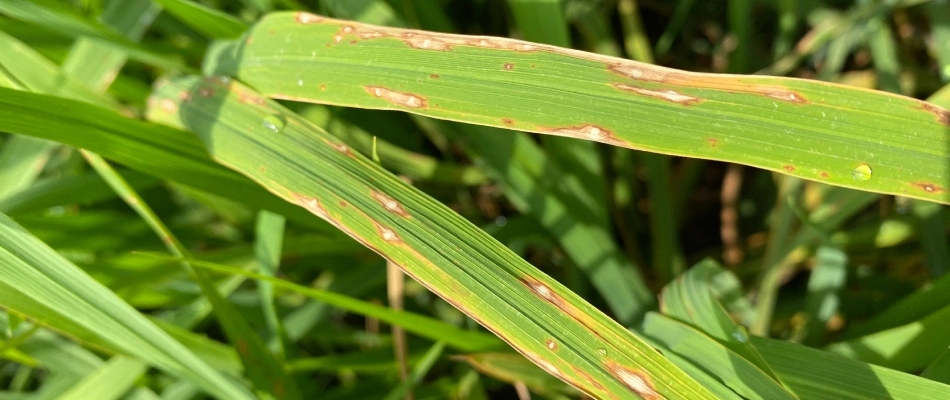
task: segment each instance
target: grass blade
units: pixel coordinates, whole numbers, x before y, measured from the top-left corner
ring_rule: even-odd
[[[233,166],[282,197],[322,217],[367,246],[402,267],[404,271],[502,338],[550,373],[595,396],[619,395],[682,396],[699,399],[713,396],[644,343],[549,277],[545,276],[458,215],[414,189],[363,156],[354,153],[331,136],[242,85],[219,78],[183,78],[166,83],[155,95],[158,100],[176,102],[181,120],[207,142],[208,148],[220,162]],[[545,310],[543,319],[525,318],[519,309]],[[178,95],[183,89],[193,95],[184,103]],[[168,118],[167,112],[157,108],[151,114],[167,114],[158,118]]]
[[[0,303],[6,308],[34,318],[43,324],[80,339],[138,358],[177,376],[190,380],[208,392],[224,398],[250,399],[251,395],[246,389],[222,377],[108,290],[40,241],[33,237],[6,216],[0,215]]]
[[[210,70],[238,77],[270,97],[357,107],[402,110],[445,119],[573,137],[654,152],[740,163],[837,186],[950,203],[950,148],[946,134],[950,121],[950,112],[935,105],[909,98],[822,82],[770,77],[697,74],[554,47],[511,40],[407,31],[321,17],[304,13],[276,13],[263,18],[244,39],[207,57]]]

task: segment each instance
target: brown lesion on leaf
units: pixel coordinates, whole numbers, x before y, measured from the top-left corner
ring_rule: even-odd
[[[515,122],[513,119],[509,118],[501,118],[502,123],[505,125],[511,126],[515,124]]]
[[[553,339],[547,339],[545,343],[546,348],[547,348],[552,351],[556,351],[558,349],[558,345],[556,341]]]
[[[770,98],[784,101],[799,104],[803,104],[808,103],[808,100],[804,98],[801,94],[793,91],[779,89],[767,88],[762,90],[762,94]]]
[[[937,122],[943,125],[950,127],[950,111],[936,105],[926,102],[922,102],[921,107],[926,111],[934,115]]]
[[[266,103],[264,98],[253,93],[245,90],[241,90],[237,92],[238,97],[238,101],[241,103],[259,105],[263,105]]]
[[[321,218],[330,222],[333,222],[327,210],[323,206],[321,202],[316,198],[296,193],[291,193],[294,198],[294,202],[307,210],[313,214]]]
[[[619,90],[632,92],[637,94],[655,98],[682,105],[687,106],[698,103],[703,101],[703,99],[687,95],[671,90],[654,90],[621,83],[616,83],[611,85]]]
[[[595,141],[629,148],[629,144],[616,138],[613,132],[603,127],[591,124],[583,124],[581,125],[562,127],[545,127],[541,126],[537,127],[537,132],[548,134],[582,139],[584,140]]]
[[[179,91],[178,96],[179,100],[183,103],[188,102],[190,101],[192,97],[191,92],[190,92],[186,90],[183,90]]]
[[[785,171],[789,172],[793,172],[797,170],[796,169],[794,166],[790,165],[785,165],[782,167]]]
[[[352,157],[353,155],[350,149],[346,144],[334,142],[330,142],[330,146],[335,150],[349,157]]]
[[[718,139],[717,139],[713,137],[709,137],[708,139],[707,137],[707,143],[712,147],[717,147],[718,143]]]
[[[774,99],[799,104],[804,104],[809,102],[802,94],[782,86],[742,82],[742,77],[722,75],[685,72],[673,69],[626,60],[616,60],[607,63],[607,69],[611,72],[637,81],[668,84],[674,86],[701,89],[711,89],[737,93],[745,93],[761,95]],[[660,93],[660,90],[653,90]]]
[[[936,185],[932,183],[920,182],[915,182],[911,184],[916,188],[924,191],[928,193],[941,193],[946,191],[946,189]]]
[[[344,37],[352,34],[364,40],[387,38],[400,40],[413,48],[437,51],[447,51],[458,46],[463,46],[496,49],[504,49],[525,52],[544,50],[549,51],[557,51],[557,47],[541,45],[512,39],[485,36],[481,37],[460,35],[386,27],[354,23],[350,21],[325,19],[326,22],[341,25],[341,29],[334,35]]]
[[[385,241],[391,243],[402,243],[402,240],[394,230],[383,225],[376,221],[372,221],[374,225],[379,236]]]
[[[371,197],[379,203],[388,211],[402,217],[408,218],[410,215],[402,206],[399,202],[384,193],[375,190],[371,190]]]
[[[614,377],[625,386],[645,400],[650,400],[661,399],[664,397],[658,393],[645,371],[637,369],[627,368],[609,360],[605,365]]]
[[[428,102],[425,98],[412,93],[395,91],[381,86],[363,86],[364,90],[375,97],[383,99],[392,104],[399,106],[418,109],[421,108],[427,108]]]
[[[306,12],[297,12],[295,16],[295,22],[299,24],[306,24],[319,23],[323,22],[325,18],[321,16],[314,14]]]
[[[521,350],[521,352],[524,356],[550,374],[556,377],[564,379],[560,370],[553,364],[547,361],[541,357],[533,353],[527,351]]]
[[[565,300],[553,291],[550,287],[536,279],[531,277],[524,277],[519,279],[521,283],[525,285],[532,292],[541,299],[546,301],[558,308],[565,311],[567,310],[567,305]]]
[[[820,177],[826,179],[827,179],[831,176],[830,175],[829,173],[825,171],[821,171],[819,174]]]
[[[208,98],[214,95],[214,91],[211,87],[203,86],[199,88],[198,92],[199,96],[200,96],[204,98]]]
[[[513,63],[505,63],[503,67],[506,71],[514,70],[515,66]]]
[[[665,82],[678,72],[674,70],[642,63],[630,61],[620,61],[606,65],[608,70],[612,72],[635,80],[651,82]]]
[[[438,74],[431,74],[428,76],[432,79],[439,79],[440,77],[440,75]]]

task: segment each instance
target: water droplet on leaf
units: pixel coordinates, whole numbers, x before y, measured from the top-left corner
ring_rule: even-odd
[[[304,83],[302,79],[298,79],[297,81],[297,85],[299,86],[303,86],[303,82]]]
[[[745,327],[741,325],[737,325],[734,329],[732,333],[733,338],[741,343],[745,343],[749,341],[749,336],[748,332]]]
[[[283,129],[284,125],[283,120],[279,117],[275,115],[269,115],[264,118],[262,122],[262,126],[275,133],[279,133]]]
[[[870,166],[866,164],[861,164],[855,168],[852,172],[852,176],[854,180],[861,182],[867,181],[867,180],[871,179],[872,174],[872,170]]]

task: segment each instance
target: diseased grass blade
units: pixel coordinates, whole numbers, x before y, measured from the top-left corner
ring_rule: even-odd
[[[429,317],[402,311],[396,311],[386,307],[356,299],[334,292],[323,290],[314,289],[283,280],[245,270],[218,264],[190,259],[188,261],[195,267],[233,274],[271,283],[276,287],[296,292],[336,307],[369,317],[376,318],[383,322],[404,327],[408,331],[433,340],[446,342],[451,347],[470,352],[496,350],[503,345],[500,341],[486,333],[467,331]],[[142,253],[147,256],[172,260],[166,256],[147,253]]]
[[[236,76],[271,97],[357,107],[402,110],[440,118],[578,138],[654,152],[740,163],[834,185],[950,203],[948,130],[950,126],[950,112],[933,104],[903,97],[822,82],[758,76],[731,76],[689,73],[614,58],[507,39],[413,32],[330,19],[304,13],[276,13],[262,19],[244,39],[207,56],[209,70]]]
[[[569,190],[561,185],[562,169],[529,137],[523,133],[507,132],[494,128],[457,124],[441,121],[420,119],[419,123],[439,130],[449,137],[465,143],[472,157],[480,161],[503,187],[505,195],[519,211],[535,219],[555,238],[566,254],[587,277],[607,303],[617,320],[626,325],[642,318],[643,314],[654,306],[654,296],[636,267],[624,257],[602,220],[585,201],[594,201],[590,198],[577,198],[577,191]]]
[[[125,118],[114,112],[98,107],[53,97],[0,88],[0,130],[56,141],[95,152],[107,158],[158,178],[171,180],[254,206],[281,213],[289,218],[328,233],[327,225],[300,209],[289,205],[264,191],[247,179],[213,162],[199,141],[191,134],[175,129]]]
[[[415,181],[429,181],[451,185],[462,185],[471,186],[483,184],[487,178],[481,170],[473,166],[466,166],[449,163],[424,154],[412,152],[381,139],[376,139],[376,148],[382,165],[400,174],[405,175]],[[338,137],[348,145],[364,154],[371,154],[375,136],[341,118],[333,118],[327,108],[322,106],[310,106],[299,112],[303,116]]]
[[[491,330],[548,372],[595,396],[622,396],[712,398],[708,392],[640,340],[549,277],[544,275],[455,213],[385,171],[380,166],[354,152],[328,134],[240,84],[221,78],[182,78],[165,83],[155,94],[157,100],[175,102],[180,119],[206,141],[208,148],[219,161],[240,170],[280,196],[315,213],[401,267],[409,275]],[[178,95],[183,90],[193,94],[188,102],[182,102]],[[149,114],[165,114],[169,113],[157,108]],[[543,317],[526,319],[524,312]]]
[[[838,355],[791,343],[752,336],[751,341],[782,380],[788,386],[802,399],[856,400],[876,398],[900,400],[937,400],[950,396],[950,386],[912,375],[842,357]]]
[[[56,398],[63,400],[78,400],[91,399],[108,400],[117,399],[131,389],[135,383],[146,371],[146,365],[139,360],[119,355],[112,357],[105,365],[91,372],[81,381],[64,393]]]
[[[230,15],[217,10],[189,0],[155,0],[156,3],[161,4],[164,10],[191,28],[211,39],[230,39],[239,36],[247,29],[247,25],[234,17]]]
[[[168,336],[162,332],[131,307],[120,300],[116,295],[84,273],[53,250],[32,236],[7,217],[0,214],[0,281],[0,303],[6,308],[34,318],[45,325],[84,341],[140,359],[177,376],[188,379],[208,392],[225,398],[250,399],[251,395],[242,387],[225,379]]]

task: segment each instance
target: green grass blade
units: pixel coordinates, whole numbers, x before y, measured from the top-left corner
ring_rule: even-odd
[[[726,348],[747,360],[767,377],[777,379],[774,373],[762,357],[749,342],[747,329],[735,323],[723,307],[715,297],[711,281],[714,276],[728,274],[712,260],[706,260],[696,265],[664,288],[661,298],[661,311],[666,315],[695,326],[720,343]],[[660,331],[654,331],[653,335],[657,335]],[[724,280],[729,278],[718,278]]]
[[[422,380],[441,355],[445,346],[444,342],[438,342],[430,348],[422,358],[416,363],[407,380],[403,382],[386,395],[382,400],[399,400],[409,393],[413,387],[418,385]]]
[[[950,268],[950,245],[947,238],[946,231],[945,216],[947,211],[945,206],[923,202],[914,202],[913,209],[917,231],[922,243],[926,259],[926,264],[934,278],[944,277]]]
[[[238,275],[273,284],[276,287],[296,292],[327,304],[359,314],[378,319],[383,322],[403,327],[408,331],[433,340],[445,342],[450,346],[459,350],[473,352],[495,350],[502,346],[501,342],[492,336],[479,332],[467,331],[429,317],[407,312],[393,310],[389,308],[330,291],[314,289],[283,280],[241,269],[204,261],[189,259],[188,261],[195,267]],[[166,256],[148,253],[141,253],[147,256],[179,261]]]
[[[494,128],[452,124],[431,119],[429,123],[450,137],[459,139],[466,144],[472,157],[480,161],[504,188],[505,195],[519,211],[536,219],[556,239],[567,255],[587,277],[607,303],[616,319],[625,324],[633,322],[654,306],[654,296],[634,265],[625,258],[600,219],[583,200],[572,195],[575,191],[568,190],[561,185],[562,171],[532,139],[525,134],[502,131]]]
[[[5,201],[9,198],[29,188],[41,173],[50,155],[50,151],[58,145],[54,142],[25,136],[9,136],[0,146],[0,201]]]
[[[227,39],[234,38],[240,35],[247,29],[247,25],[230,15],[217,10],[189,0],[156,0],[156,3],[161,4],[165,11],[172,15],[193,29],[212,39]]]
[[[455,356],[452,358],[467,363],[480,372],[486,375],[510,384],[521,382],[533,392],[548,398],[569,395],[577,395],[576,390],[552,376],[519,354],[511,353],[478,353]]]
[[[95,152],[107,158],[161,179],[171,180],[254,206],[280,213],[296,221],[326,232],[328,226],[300,208],[294,207],[266,192],[247,179],[213,162],[195,136],[179,130],[126,118],[114,112],[98,107],[53,97],[0,88],[0,130],[56,141]]]
[[[950,349],[944,350],[944,352],[919,375],[924,378],[925,378],[946,384],[950,384]]]
[[[800,397],[806,399],[850,400],[879,399],[907,400],[942,399],[950,395],[950,386],[912,375],[849,359],[830,353],[787,342],[756,337],[752,337],[752,342],[785,383]]]
[[[254,253],[262,275],[275,277],[279,268],[284,237],[285,217],[264,210],[258,213],[255,228],[256,238],[254,244]],[[280,322],[276,307],[273,286],[270,282],[263,281],[258,283],[258,290],[261,301],[268,333],[267,342],[271,348],[281,357],[285,354],[286,346],[284,342],[285,334]]]
[[[825,349],[832,352],[873,364],[906,372],[914,372],[924,368],[935,360],[950,344],[950,338],[946,333],[946,328],[950,322],[950,307],[946,307],[920,320],[904,325],[846,341],[829,345]]]
[[[181,263],[186,271],[193,274],[204,295],[212,305],[217,319],[229,340],[236,347],[251,381],[259,392],[266,393],[276,399],[300,399],[299,389],[286,374],[277,358],[268,351],[263,341],[259,338],[250,325],[232,305],[226,301],[212,282],[210,276],[205,271],[193,270],[186,260]],[[179,258],[185,257],[190,254],[150,207],[114,170],[103,158],[81,149],[87,161],[123,199],[150,227],[161,239],[170,253]]]
[[[806,328],[807,332],[805,342],[809,344],[820,343],[824,335],[826,325],[833,315],[838,312],[841,300],[839,294],[846,282],[848,258],[846,252],[831,246],[821,246],[816,252],[816,260],[808,281],[805,310],[808,316]]]
[[[950,126],[950,112],[935,105],[909,98],[822,82],[770,77],[696,74],[565,49],[511,40],[407,31],[328,19],[305,13],[273,13],[251,29],[248,38],[209,56],[206,61],[216,73],[234,75],[271,97],[357,107],[402,110],[445,119],[573,137],[654,152],[740,163],[837,186],[950,203],[950,148],[946,132]]]
[[[175,102],[182,121],[206,141],[208,148],[219,161],[240,170],[286,200],[300,205],[329,221],[348,234],[401,267],[409,275],[494,332],[545,370],[595,396],[623,396],[712,398],[710,393],[625,329],[550,278],[541,273],[455,213],[385,171],[379,165],[352,151],[333,137],[240,84],[220,78],[184,78],[166,83],[155,95],[159,101]],[[178,94],[183,90],[193,95],[184,103]],[[526,318],[525,310],[535,310],[528,313],[544,317]],[[158,108],[152,113],[168,113]]]
[[[0,213],[0,288],[0,302],[5,308],[30,316],[43,324],[82,339],[139,359],[161,368],[174,375],[190,380],[208,392],[225,398],[250,399],[250,393],[242,387],[226,380],[152,324],[135,310],[120,300],[116,295],[84,273],[53,250],[32,236],[7,217]]]
[[[717,378],[743,398],[763,400],[780,399],[796,399],[796,396],[774,379],[747,359],[691,326],[656,313],[649,313],[644,321],[643,333],[680,356],[691,361]]]
[[[935,48],[941,76],[944,82],[950,82],[950,3],[937,1],[925,2],[926,15],[931,19],[932,41]]]
[[[98,369],[93,371],[80,382],[65,393],[61,394],[58,398],[62,400],[82,400],[87,399],[110,400],[117,399],[131,389],[135,383],[146,371],[146,365],[138,360],[122,356],[114,356],[104,365]]]
[[[24,21],[57,33],[77,38],[89,38],[125,51],[132,58],[159,67],[173,69],[188,69],[181,62],[172,58],[168,55],[156,53],[134,43],[116,32],[111,28],[91,22],[69,9],[63,4],[46,1],[12,0],[2,0],[0,4],[0,13],[12,18]]]
[[[450,185],[459,185],[473,186],[483,184],[487,179],[484,173],[476,167],[459,165],[445,162],[424,154],[412,152],[380,139],[376,139],[376,146],[382,165],[400,174],[405,175],[415,181],[430,181]],[[311,106],[302,110],[300,114],[338,137],[347,144],[364,154],[372,154],[374,136],[359,127],[339,118],[332,118],[328,109],[321,106]]]

